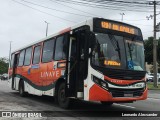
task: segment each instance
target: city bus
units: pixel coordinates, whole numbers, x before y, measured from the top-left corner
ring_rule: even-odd
[[[142,33],[138,27],[117,21],[100,18],[93,18],[58,32],[52,35],[12,52],[11,57],[11,64],[9,70],[9,79],[8,81],[11,89],[19,91],[20,96],[24,96],[27,94],[54,96],[60,107],[67,108],[70,106],[72,100],[80,99],[86,101],[97,101],[107,106],[110,106],[114,103],[131,103],[138,100],[145,100],[147,97],[147,92],[148,90],[146,85],[144,55],[144,43]]]

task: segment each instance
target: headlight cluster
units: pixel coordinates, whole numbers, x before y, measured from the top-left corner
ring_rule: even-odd
[[[108,83],[99,78],[98,78],[93,75],[92,74],[92,78],[93,82],[107,90],[108,90]]]

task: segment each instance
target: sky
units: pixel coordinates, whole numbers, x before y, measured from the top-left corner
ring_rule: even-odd
[[[0,16],[1,14],[0,21],[0,57],[8,57],[9,55],[9,51],[10,41],[12,41],[11,43],[12,51],[32,43],[32,42],[45,38],[46,32],[46,25],[45,20],[49,23],[48,31],[48,35],[51,35],[61,30],[71,26],[76,25],[76,24],[92,17],[102,17],[108,19],[116,20],[121,21],[122,17],[123,16],[119,14],[124,12],[123,18],[123,22],[139,27],[142,31],[142,32],[144,39],[146,39],[151,36],[153,35],[153,19],[147,20],[146,16],[154,15],[153,14],[153,13],[145,9],[145,12],[135,12],[133,7],[132,11],[124,10],[126,11],[115,10],[111,10],[115,8],[105,9],[95,7],[91,7],[86,5],[84,6],[76,4],[66,3],[62,0],[56,1],[58,0],[0,0]],[[157,15],[157,23],[160,22],[160,15]],[[36,4],[47,7],[47,8],[41,7],[36,5],[33,5],[33,3]],[[157,38],[159,38],[160,36],[160,32],[157,33]],[[48,8],[52,8],[50,9],[46,9]],[[144,0],[139,0],[142,1]],[[68,14],[71,13],[73,14]]]

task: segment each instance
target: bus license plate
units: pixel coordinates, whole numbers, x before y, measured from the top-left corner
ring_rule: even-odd
[[[133,94],[131,93],[124,93],[124,97],[133,97]]]

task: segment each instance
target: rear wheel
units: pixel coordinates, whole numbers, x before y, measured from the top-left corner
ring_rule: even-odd
[[[26,92],[24,90],[24,82],[21,80],[19,84],[19,93],[21,97],[25,97],[26,96]]]
[[[64,108],[68,108],[70,104],[70,98],[67,98],[65,95],[65,83],[61,83],[58,88],[58,89],[57,93],[58,91],[57,96],[57,101],[60,107]]]
[[[101,104],[107,107],[112,106],[113,102],[111,102],[101,101]]]

